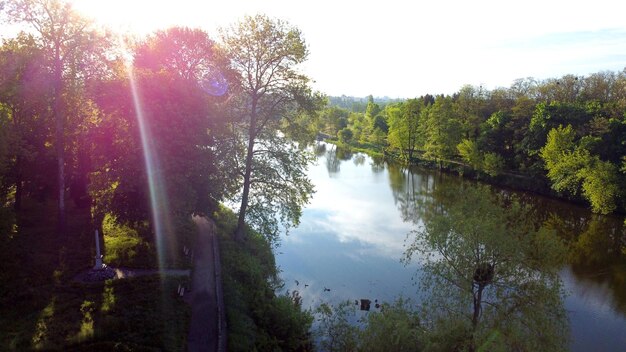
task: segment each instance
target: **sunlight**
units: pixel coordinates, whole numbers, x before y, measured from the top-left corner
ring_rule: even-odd
[[[165,192],[165,185],[161,175],[161,170],[159,166],[158,158],[154,153],[154,147],[152,135],[146,121],[142,105],[140,92],[135,79],[133,65],[130,60],[126,60],[126,67],[135,109],[136,118],[138,123],[149,187],[153,225],[156,241],[159,266],[159,270],[163,271],[165,264],[166,248],[176,248],[170,243],[166,243],[166,238],[173,242],[173,231],[169,215],[169,208],[167,196]]]
[[[228,24],[227,19],[232,19],[245,8],[240,5],[234,5],[218,4],[194,0],[166,1],[132,0],[134,1],[114,0],[103,1],[93,0],[70,0],[77,11],[92,19],[99,24],[106,26],[118,33],[130,33],[140,35],[144,35],[157,30],[179,25],[194,27],[216,24],[220,26]]]
[[[116,31],[122,33],[127,33],[144,34],[164,25],[164,19],[168,18],[166,8],[160,4],[148,3],[144,1],[131,1],[111,0],[107,1],[73,0],[73,5],[78,11],[91,18],[100,24],[107,26]]]
[[[84,341],[93,337],[94,333],[94,320],[92,315],[94,308],[94,302],[86,300],[82,303],[80,310],[83,315],[81,323],[79,332],[72,338],[69,340],[74,340],[79,342]]]
[[[36,324],[35,331],[32,337],[31,341],[33,349],[37,350],[43,348],[48,338],[48,325],[54,315],[55,311],[55,307],[56,299],[52,299],[48,305],[40,312],[39,318]]]
[[[112,280],[107,280],[105,284],[104,290],[102,296],[102,304],[100,309],[103,313],[107,313],[111,310],[112,310],[115,305],[116,300],[114,292],[114,288],[112,286]]]

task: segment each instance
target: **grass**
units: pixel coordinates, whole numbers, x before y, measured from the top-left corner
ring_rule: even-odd
[[[114,216],[107,214],[103,219],[104,262],[110,266],[147,269],[158,269],[157,252],[156,247],[153,241],[146,239],[146,234],[150,234],[149,223],[135,224],[131,226],[119,223]],[[165,251],[163,261],[166,268],[187,269],[191,268],[191,261],[183,255],[183,245],[190,247],[194,241],[197,231],[194,223],[189,219],[178,219],[174,225],[174,233],[165,235],[174,237],[173,241],[166,240],[169,251]]]
[[[68,231],[62,236],[57,236],[55,229],[55,204],[26,201],[22,212],[17,217],[17,231],[9,237],[0,233],[0,259],[3,264],[0,274],[0,351],[50,350],[77,351],[184,351],[190,315],[189,306],[174,296],[180,279],[150,276],[88,284],[78,283],[72,280],[76,275],[92,266],[94,253],[93,235],[89,229],[89,211],[73,208],[68,209]],[[108,245],[113,245],[111,256],[116,258],[118,264],[144,263],[151,254],[137,251],[138,246],[147,241],[125,234],[118,233]]]
[[[103,221],[103,228],[104,256],[103,261],[109,265],[116,267],[124,266],[134,268],[158,268],[156,249],[154,245],[139,234],[139,231],[127,225],[119,224],[113,215],[107,214]]]
[[[167,278],[163,281],[156,275],[122,280],[109,280],[102,283],[90,284],[73,284],[54,288],[35,305],[38,309],[3,311],[3,319],[8,319],[1,325],[9,328],[2,335],[2,349],[19,351],[28,350],[67,350],[82,351],[105,350],[115,346],[115,350],[154,350],[179,351],[184,349],[190,311],[188,306],[174,296],[179,279]]]

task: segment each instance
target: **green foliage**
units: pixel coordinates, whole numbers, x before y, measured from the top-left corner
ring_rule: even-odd
[[[303,311],[297,293],[290,295],[276,295],[275,290],[280,287],[274,257],[269,242],[265,237],[248,228],[247,240],[242,243],[234,241],[230,235],[237,227],[237,217],[229,210],[223,208],[214,214],[220,238],[224,292],[229,333],[229,351],[270,350],[309,350],[311,342],[309,332],[312,322],[312,315],[307,311]]]
[[[458,152],[462,159],[474,168],[477,169],[481,169],[483,165],[482,160],[482,156],[478,148],[477,143],[472,140],[467,139],[463,139],[457,146]]]
[[[73,175],[75,182],[73,190],[76,195],[76,188],[85,187],[84,170],[78,175],[74,175],[67,165],[72,161],[70,150],[74,149],[74,156],[78,156],[75,149],[80,140],[80,127],[85,125],[85,116],[82,107],[87,104],[86,89],[91,77],[104,73],[107,61],[103,52],[109,48],[109,43],[104,36],[94,29],[93,22],[80,15],[69,3],[59,0],[46,1],[28,0],[18,0],[5,2],[8,22],[26,24],[31,27],[35,45],[39,49],[43,60],[39,61],[48,79],[46,86],[50,87],[48,99],[44,105],[45,114],[51,116],[54,122],[54,128],[45,133],[54,146],[54,156],[57,168],[56,178],[58,194],[58,232],[65,232],[66,218],[66,178]],[[16,180],[16,188],[20,190],[22,179],[18,176]],[[20,205],[21,189],[16,200],[16,208]],[[80,169],[81,163],[77,161],[76,169]],[[84,189],[76,199],[85,195]]]
[[[348,128],[343,128],[343,129],[339,131],[338,135],[339,141],[340,141],[344,144],[350,144],[351,140],[352,142],[353,135],[353,131]]]
[[[8,182],[7,172],[8,174],[10,163],[10,157],[9,146],[10,138],[9,128],[6,110],[0,105],[0,234],[11,235],[14,231],[15,219],[15,215],[10,206],[9,198],[10,188],[10,182]]]
[[[336,136],[339,131],[348,126],[348,121],[349,111],[341,108],[332,106],[325,109],[320,113],[320,124],[321,122],[320,130],[332,136]]]
[[[448,97],[438,97],[435,102],[428,110],[428,114],[424,125],[426,138],[424,148],[426,156],[433,159],[447,159],[453,157],[457,151],[456,147],[461,142],[461,128],[460,121],[454,118],[452,100]]]
[[[410,161],[420,145],[423,143],[422,138],[423,133],[420,133],[420,115],[423,108],[422,102],[417,99],[412,99],[396,106],[388,106],[385,110],[387,114],[389,122],[389,131],[388,138],[390,146],[400,152],[402,158],[406,161]]]
[[[102,226],[103,231],[104,253],[104,262],[115,267],[146,268],[157,268],[157,255],[153,244],[149,242],[139,234],[136,228],[134,229],[127,225],[119,224],[113,215],[106,214]]]
[[[306,173],[308,165],[313,162],[314,156],[310,151],[299,148],[294,142],[279,136],[265,136],[255,142],[258,149],[254,151],[254,173],[250,180],[250,186],[249,199],[246,213],[247,223],[260,233],[264,235],[272,245],[277,245],[281,228],[289,229],[298,225],[302,210],[302,206],[307,203],[314,192],[313,186]]]
[[[384,151],[386,157],[395,157],[403,162],[436,161],[439,167],[449,167],[462,161],[478,172],[468,174],[480,177],[483,173],[492,177],[490,181],[553,195],[550,186],[561,196],[571,199],[588,199],[594,212],[624,211],[624,193],[621,189],[626,182],[624,174],[614,174],[614,168],[603,164],[607,162],[619,168],[626,153],[626,121],[623,89],[626,85],[626,72],[603,72],[584,77],[566,75],[561,78],[542,81],[531,79],[518,80],[509,88],[499,88],[490,92],[479,87],[465,86],[451,96],[426,96],[386,105],[380,113],[372,98],[358,112],[349,116],[347,126],[354,134],[349,146],[372,153]],[[601,180],[612,182],[603,194],[598,187],[593,187]],[[342,106],[347,97],[331,98],[331,103]],[[374,124],[383,126],[383,120],[387,123],[388,131],[386,137]],[[565,128],[570,125],[570,131],[550,136],[551,131]]]
[[[228,71],[228,65],[227,60],[216,47],[216,45],[204,30],[181,27],[172,27],[165,30],[158,31],[141,42],[135,50],[135,66],[155,72],[163,70],[175,73],[184,79],[194,83],[201,83],[219,77],[227,77],[232,73]]]
[[[359,328],[350,321],[350,317],[355,315],[356,311],[355,306],[349,301],[345,301],[336,306],[329,305],[325,303],[321,304],[315,311],[316,316],[319,322],[316,334],[321,338],[320,343],[321,349],[329,352],[352,351],[358,351],[359,343]]]
[[[2,234],[2,238],[6,237],[10,237],[15,235],[16,229],[16,218],[14,210],[11,207],[4,204],[0,204],[0,234]]]
[[[590,203],[594,212],[605,214],[613,212],[616,208],[616,200],[622,193],[617,181],[617,169],[612,163],[602,161],[594,157],[593,165],[580,170],[579,177],[583,180],[582,184],[583,194]]]
[[[44,50],[38,46],[35,38],[31,35],[21,34],[15,38],[4,41],[0,50],[0,119],[0,198],[7,203],[12,202],[15,209],[19,210],[24,195],[32,194],[45,199],[45,192],[40,192],[54,182],[50,178],[40,176],[48,173],[54,162],[53,156],[45,141],[49,139],[48,99],[51,87],[50,75],[46,68],[46,59]],[[10,200],[6,198],[9,193],[13,193]]]
[[[567,190],[575,195],[582,186],[583,196],[591,203],[592,211],[606,214],[616,210],[616,201],[622,194],[619,184],[617,167],[610,162],[600,160],[598,156],[592,155],[586,147],[588,143],[583,139],[577,144],[575,140],[575,133],[570,125],[564,128],[561,126],[549,132],[546,145],[541,150],[541,156],[545,162],[549,177],[555,190],[560,191]]]
[[[348,117],[348,128],[352,131],[353,135],[352,140],[355,142],[359,142],[366,139],[366,135],[365,134],[367,126],[367,122],[363,113],[351,113]]]
[[[501,156],[493,152],[483,153],[478,149],[478,144],[472,140],[464,139],[457,147],[457,149],[461,158],[475,169],[482,171],[491,176],[496,176],[501,173],[504,167],[504,161]]]
[[[381,111],[380,106],[374,102],[373,97],[370,95],[368,98],[368,103],[366,107],[365,116],[369,121],[373,121],[373,120]]]
[[[202,90],[174,74],[166,71],[152,72],[145,71],[136,76],[136,86],[143,99],[143,118],[150,127],[150,141],[146,147],[151,149],[152,155],[158,155],[158,172],[154,187],[165,194],[170,209],[175,209],[175,215],[186,218],[194,212],[207,213],[230,187],[229,182],[216,168],[216,154],[211,147],[216,145],[217,134],[211,133],[219,128],[215,119],[207,118],[214,115]],[[147,173],[144,169],[143,150],[130,87],[121,79],[102,84],[97,101],[102,113],[101,123],[93,128],[99,136],[92,146],[94,170],[92,174],[91,194],[96,200],[96,209],[99,214],[113,213],[120,222],[137,222],[149,219],[150,210]]]
[[[233,146],[234,166],[239,175],[241,189],[238,225],[234,235],[239,241],[243,240],[246,221],[273,241],[277,239],[278,224],[286,228],[297,225],[303,205],[307,203],[313,188],[305,172],[311,157],[304,149],[299,149],[295,143],[284,138],[280,130],[285,120],[290,121],[301,113],[314,114],[320,104],[319,95],[313,94],[309,84],[309,78],[299,72],[297,65],[305,61],[309,53],[300,31],[284,21],[272,19],[264,15],[257,15],[253,17],[248,16],[222,33],[224,47],[237,74],[237,84],[239,88],[235,103],[231,108],[240,118],[231,121]]]
[[[383,304],[380,312],[373,312],[367,315],[367,326],[360,335],[361,351],[383,352],[386,351],[419,351],[424,349],[425,340],[424,331],[417,313],[408,300],[400,299],[391,304]]]
[[[495,176],[499,175],[502,171],[504,167],[504,162],[503,158],[499,155],[495,153],[485,153],[482,165],[482,170],[486,173],[491,176]]]
[[[157,276],[110,281],[89,285],[75,285],[64,290],[55,290],[49,304],[42,309],[39,315],[34,314],[36,328],[31,338],[28,334],[15,336],[11,343],[19,349],[25,348],[82,351],[93,351],[99,346],[126,346],[132,350],[184,350],[186,332],[190,316],[190,307],[170,294],[175,291],[180,279],[167,278],[162,280]],[[29,324],[25,319],[17,324]]]
[[[343,302],[335,306],[323,303],[314,311],[319,322],[316,333],[320,338],[320,348],[325,351],[370,351],[374,352],[393,351],[418,351],[423,350],[425,345],[424,332],[417,314],[409,301],[400,298],[391,304],[383,304],[380,312],[369,312],[363,319],[364,323],[359,325],[354,324],[357,314],[356,307],[351,301]]]
[[[489,344],[488,350],[507,350],[514,347],[531,350],[562,350],[566,345],[566,316],[561,298],[561,285],[557,274],[565,254],[565,248],[553,232],[536,231],[530,221],[530,212],[515,199],[492,193],[488,187],[474,186],[470,188],[459,187],[437,190],[446,194],[440,197],[450,200],[437,209],[426,210],[424,228],[415,232],[415,242],[408,248],[405,259],[409,260],[416,254],[425,259],[421,288],[428,295],[424,308],[424,321],[428,322],[427,330],[456,336],[453,340],[471,350]]]

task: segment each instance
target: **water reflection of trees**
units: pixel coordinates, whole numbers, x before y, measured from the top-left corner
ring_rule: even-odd
[[[363,154],[358,154],[353,157],[353,162],[356,166],[360,166],[364,164],[366,159],[365,155]]]
[[[414,242],[407,248],[406,261],[417,255],[422,261],[423,278],[420,284],[427,296],[423,306],[423,318],[428,330],[441,337],[444,349],[485,350],[562,350],[566,347],[567,319],[562,301],[560,280],[557,273],[560,265],[558,253],[564,253],[564,248],[555,234],[544,229],[537,231],[529,216],[530,209],[510,197],[506,198],[495,194],[488,187],[475,185],[469,187],[451,186],[438,187],[418,201],[424,228],[415,232]]]
[[[622,315],[626,315],[626,230],[622,221],[614,217],[594,214],[585,214],[581,216],[576,211],[570,218],[551,212],[549,217],[541,224],[545,227],[553,229],[563,238],[567,238],[569,245],[568,261],[579,285],[609,288],[612,294],[613,302],[613,308]]]
[[[332,145],[328,148],[325,148],[326,154],[326,167],[328,171],[331,176],[335,175],[340,172],[340,168],[341,162],[352,159],[353,154],[349,149],[341,148],[336,145]]]
[[[374,174],[378,174],[382,173],[385,169],[386,165],[385,159],[382,157],[373,157],[370,165],[371,169]]]
[[[616,217],[593,214],[581,207],[560,201],[532,194],[499,189],[499,194],[506,199],[513,197],[531,208],[527,216],[536,228],[553,231],[567,244],[568,250],[567,261],[577,281],[576,285],[603,287],[609,288],[612,294],[614,310],[626,317],[626,230],[622,219]],[[476,183],[427,170],[405,168],[391,163],[388,167],[389,173],[389,182],[395,202],[404,221],[417,224],[421,221],[428,221],[444,205],[454,200],[455,196],[445,189],[458,187],[463,184],[467,187],[474,187]]]
[[[434,190],[439,186],[444,175],[435,173],[425,172],[415,172],[409,168],[393,163],[388,164],[389,182],[395,203],[399,210],[403,221],[417,224],[423,216],[427,216],[426,212],[426,205],[435,201],[432,195]]]
[[[315,156],[319,158],[320,157],[325,155],[326,153],[327,148],[327,144],[323,142],[317,142],[314,146],[314,152]]]

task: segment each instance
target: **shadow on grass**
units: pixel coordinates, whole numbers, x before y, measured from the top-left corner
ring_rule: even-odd
[[[57,236],[54,230],[56,211],[53,203],[28,202],[24,205],[17,232],[10,238],[0,238],[0,260],[3,264],[0,273],[0,351],[52,350],[75,351],[147,351],[157,350],[176,351],[184,350],[190,312],[189,307],[175,295],[180,279],[155,275],[89,284],[71,282],[72,278],[93,265],[94,248],[88,210],[68,209],[68,232],[63,236]]]

